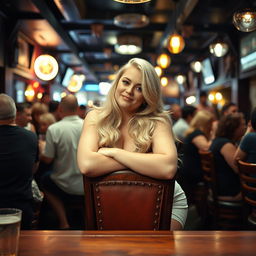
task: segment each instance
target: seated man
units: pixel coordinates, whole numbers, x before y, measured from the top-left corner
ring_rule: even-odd
[[[5,94],[0,94],[0,167],[0,208],[17,208],[22,210],[22,216],[21,229],[30,229],[31,227],[33,215],[33,200],[32,196],[31,183],[33,175],[33,172],[37,166],[36,164],[38,156],[38,147],[36,134],[21,127],[15,125],[16,111],[15,103],[12,98]]]

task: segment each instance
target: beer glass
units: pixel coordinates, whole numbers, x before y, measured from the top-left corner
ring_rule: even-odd
[[[17,256],[20,231],[20,226],[22,211],[18,209],[12,208],[0,208],[0,256]]]

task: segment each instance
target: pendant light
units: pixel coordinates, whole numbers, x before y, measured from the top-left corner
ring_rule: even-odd
[[[236,28],[240,31],[245,32],[250,32],[256,29],[256,11],[252,9],[248,8],[247,9],[241,10],[238,11],[233,14],[233,23]]]
[[[157,61],[158,66],[159,66],[163,69],[167,69],[165,68],[169,67],[170,63],[171,63],[171,59],[169,55],[165,53],[162,53],[162,54],[158,56]]]
[[[210,44],[209,49],[211,54],[212,54],[217,57],[223,57],[228,52],[229,48],[228,44],[224,42],[220,41],[217,41],[217,42]]]
[[[177,21],[176,0],[175,0],[174,13],[174,33],[169,36],[167,43],[167,49],[168,49],[170,53],[174,54],[178,54],[183,51],[183,50],[185,46],[185,42],[183,38],[180,34],[177,33],[176,24],[177,26]]]

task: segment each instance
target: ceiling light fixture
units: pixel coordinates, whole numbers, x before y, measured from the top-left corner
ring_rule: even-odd
[[[166,69],[170,64],[171,63],[171,59],[169,55],[165,53],[162,53],[162,54],[158,56],[157,60],[157,64],[163,69]]]
[[[191,62],[190,65],[192,70],[197,73],[200,73],[202,69],[202,65],[200,61],[193,61],[195,62]]]
[[[34,63],[34,71],[37,77],[44,81],[48,81],[53,79],[57,75],[59,68],[58,64],[56,60],[53,56],[46,54],[45,54],[37,57]]]
[[[175,80],[176,80],[178,84],[182,84],[185,83],[186,79],[186,77],[185,76],[180,74],[180,75],[175,76]]]
[[[228,52],[229,48],[228,44],[223,42],[219,42],[221,41],[210,44],[209,49],[211,54],[212,54],[217,57],[222,57]]]
[[[124,13],[126,14],[121,14],[117,16],[114,17],[114,24],[117,26],[128,29],[137,28],[141,28],[147,26],[149,23],[149,19],[146,15],[137,13]]]
[[[127,55],[132,55],[140,53],[142,50],[142,40],[140,37],[133,35],[120,35],[122,36],[118,36],[117,41],[118,41],[116,45],[115,46],[115,51],[120,54]]]
[[[114,1],[122,3],[131,4],[136,4],[145,3],[150,1],[152,0],[114,0]]]
[[[233,14],[233,23],[236,28],[240,31],[245,32],[250,32],[256,29],[256,11],[249,8],[246,9],[238,11]]]
[[[183,50],[185,46],[185,42],[182,36],[176,33],[172,33],[174,34],[170,35],[167,43],[167,47],[170,52],[174,54],[179,54]]]

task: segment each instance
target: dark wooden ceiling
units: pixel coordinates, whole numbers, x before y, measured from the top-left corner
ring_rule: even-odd
[[[50,52],[57,57],[63,67],[72,67],[79,72],[84,73],[89,81],[108,81],[108,75],[112,73],[120,66],[134,56],[117,54],[114,49],[117,35],[126,34],[136,35],[142,38],[143,46],[142,52],[135,56],[147,59],[155,65],[157,56],[163,52],[168,52],[165,46],[167,37],[176,29],[184,36],[186,45],[182,53],[176,55],[170,54],[173,64],[164,72],[170,75],[187,72],[191,61],[199,59],[208,54],[208,45],[219,36],[227,37],[234,48],[237,47],[237,39],[242,36],[242,32],[237,31],[232,23],[232,14],[238,9],[251,5],[255,7],[256,1],[226,0],[155,0],[142,4],[124,4],[109,0],[8,0],[0,2],[0,14],[9,20],[10,33],[18,28],[31,39],[43,47],[45,51]],[[122,28],[114,25],[114,17],[126,13],[138,13],[148,15],[150,22],[145,28]],[[103,28],[102,32],[96,37],[92,32],[92,24],[100,24]]]

